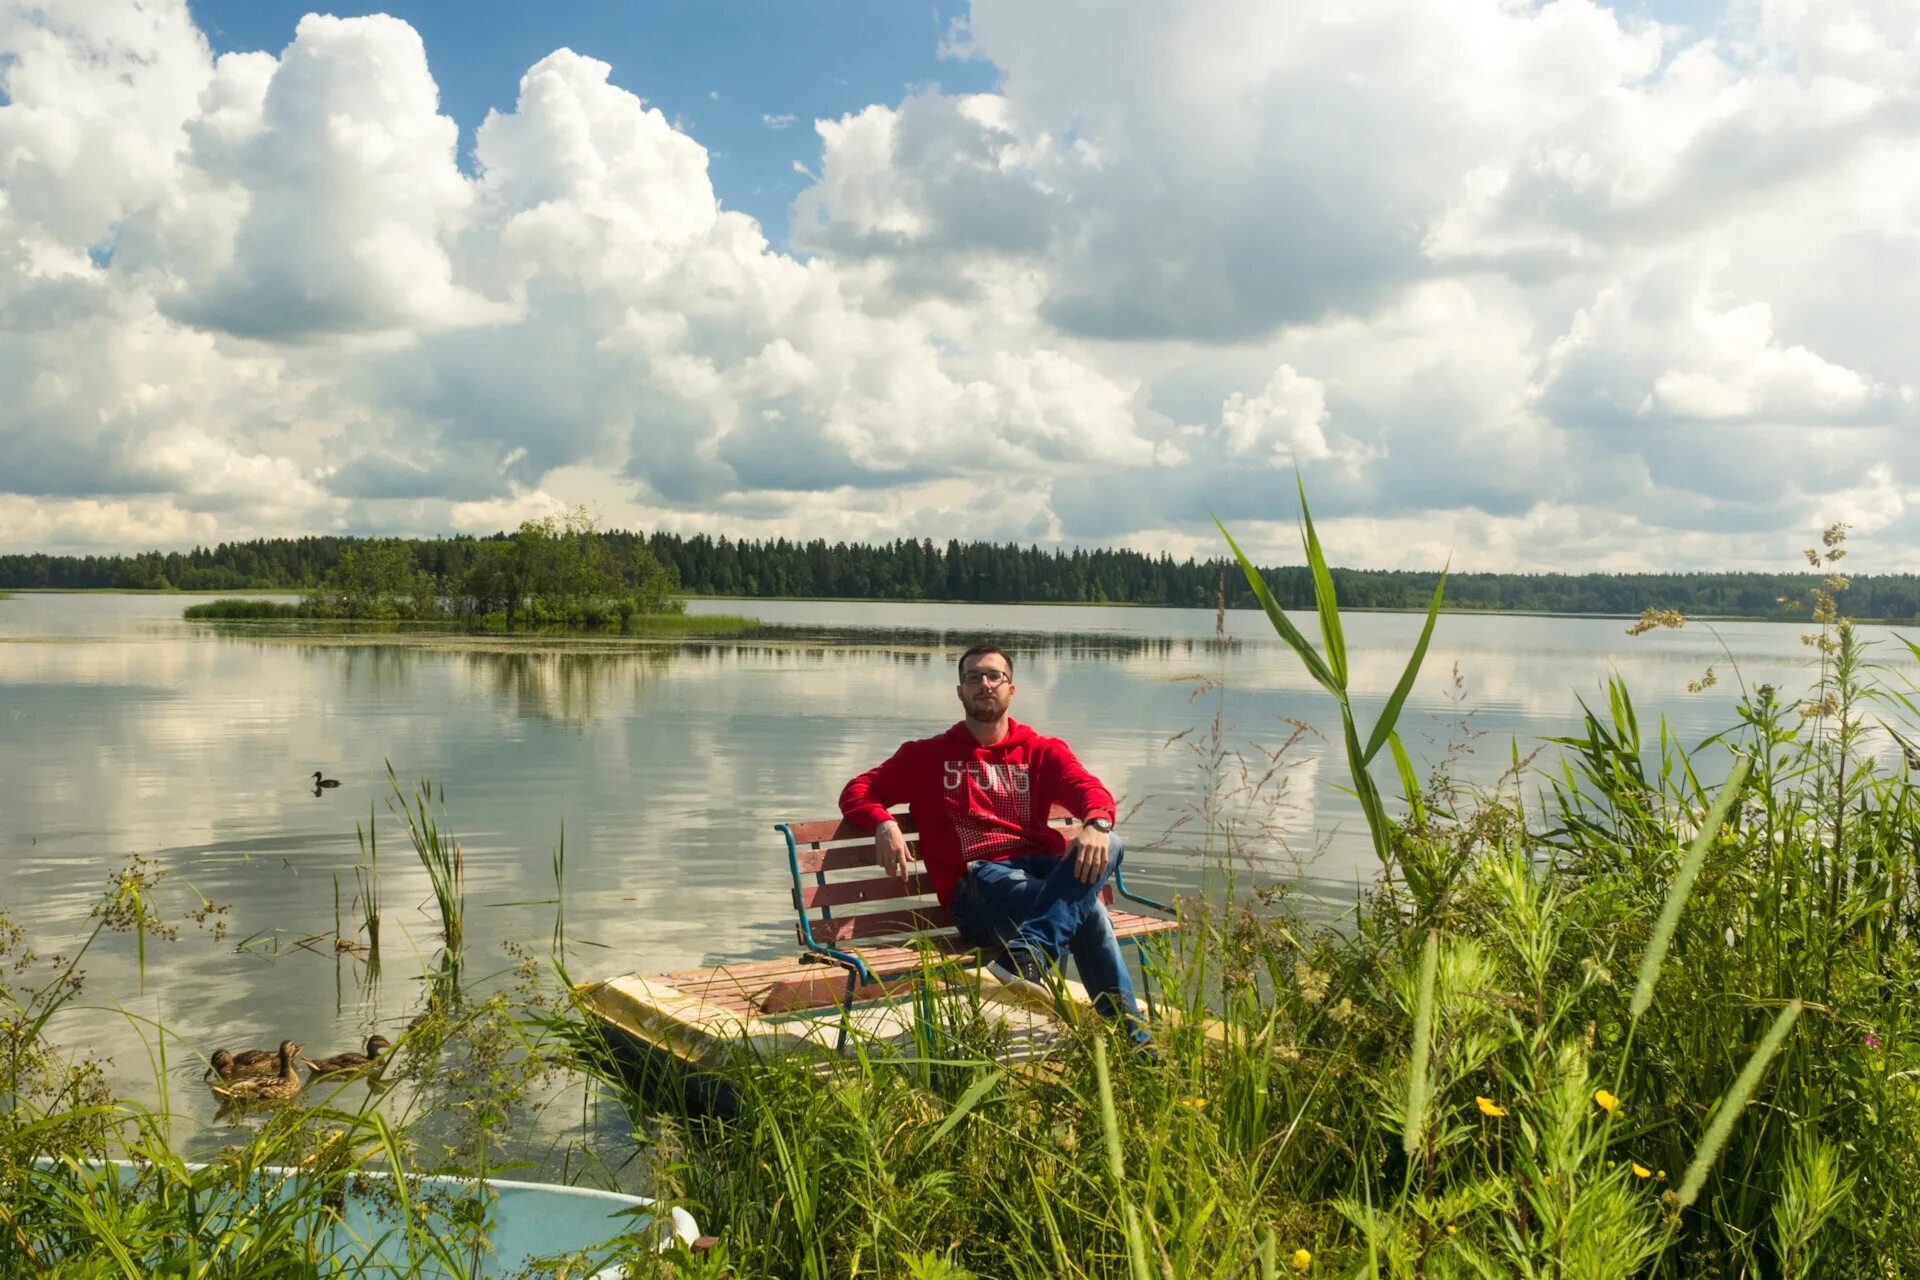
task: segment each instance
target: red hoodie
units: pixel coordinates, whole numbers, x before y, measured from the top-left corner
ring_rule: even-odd
[[[841,813],[852,825],[871,830],[890,818],[889,807],[905,802],[920,836],[919,850],[938,900],[947,905],[969,861],[1000,861],[1025,852],[1063,853],[1066,836],[1046,820],[1055,803],[1082,817],[1114,817],[1114,800],[1106,788],[1083,767],[1063,740],[1044,736],[1009,718],[1007,735],[997,743],[981,746],[963,721],[937,737],[906,742],[887,761],[849,781],[839,798]]]

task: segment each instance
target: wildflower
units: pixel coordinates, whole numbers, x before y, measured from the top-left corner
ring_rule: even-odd
[[[1308,1003],[1317,1005],[1325,998],[1330,981],[1329,975],[1314,969],[1304,961],[1295,961],[1295,977],[1302,996]]]
[[[1179,1100],[1179,1105],[1187,1107],[1196,1111],[1203,1109],[1208,1105],[1208,1101],[1204,1096],[1186,1096]]]
[[[1861,1043],[1865,1046],[1871,1049],[1878,1049],[1883,1045],[1879,1038],[1871,1033],[1862,1034]]]
[[[1447,1224],[1445,1230],[1448,1235],[1458,1235],[1458,1228],[1453,1224]]]
[[[1593,1097],[1594,1102],[1604,1111],[1611,1113],[1619,1106],[1619,1098],[1603,1088],[1596,1091]]]
[[[1504,1117],[1507,1113],[1506,1109],[1500,1106],[1490,1099],[1484,1096],[1476,1096],[1476,1104],[1479,1110],[1483,1115],[1494,1118]]]
[[[1311,1252],[1304,1248],[1300,1248],[1295,1250],[1290,1259],[1290,1264],[1295,1273],[1304,1275],[1310,1268],[1312,1261]]]
[[[1647,1179],[1652,1177],[1653,1175],[1651,1170],[1637,1162],[1631,1162],[1631,1168],[1635,1177],[1642,1179]]]
[[[1355,1013],[1354,1007],[1350,998],[1343,997],[1333,1009],[1329,1011],[1329,1017],[1338,1024],[1344,1024],[1353,1018]]]

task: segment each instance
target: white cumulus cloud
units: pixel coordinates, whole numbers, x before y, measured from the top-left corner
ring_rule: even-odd
[[[998,68],[996,91],[955,96],[929,86],[816,123],[786,253],[714,191],[705,140],[665,117],[590,50],[551,52],[485,120],[451,119],[419,33],[401,17],[302,18],[280,48],[214,55],[183,0],[0,2],[0,482],[0,545],[79,549],[316,530],[477,531],[589,499],[610,518],[710,532],[1130,541],[1153,548],[1205,549],[1210,508],[1246,530],[1261,555],[1291,547],[1290,466],[1301,469],[1344,559],[1509,565],[1782,562],[1824,518],[1854,518],[1891,568],[1919,557],[1919,360],[1896,322],[1920,304],[1920,17],[1901,0],[1735,0],[1684,30],[1586,0],[1322,0],[1136,5],[976,0],[944,49]]]

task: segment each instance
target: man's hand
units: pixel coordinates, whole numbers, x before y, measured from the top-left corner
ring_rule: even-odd
[[[907,878],[910,859],[910,853],[899,823],[893,820],[888,820],[875,829],[874,852],[875,861],[887,874],[903,880]]]
[[[1084,824],[1067,849],[1065,855],[1073,859],[1075,877],[1084,884],[1095,884],[1105,872],[1110,860],[1109,833]]]

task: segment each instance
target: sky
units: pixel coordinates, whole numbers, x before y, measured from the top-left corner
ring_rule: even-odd
[[[1215,514],[1261,559],[1298,560],[1296,475],[1339,564],[1480,570],[1784,569],[1834,521],[1849,522],[1857,571],[1920,570],[1920,349],[1905,332],[1920,293],[1920,11],[1911,0],[1447,0],[1193,0],[1177,5],[1068,0],[407,4],[315,14],[279,0],[0,0],[0,386],[0,551],[104,552],[302,533],[477,534],[582,504],[607,526],[760,537],[988,539],[1216,555]]]

